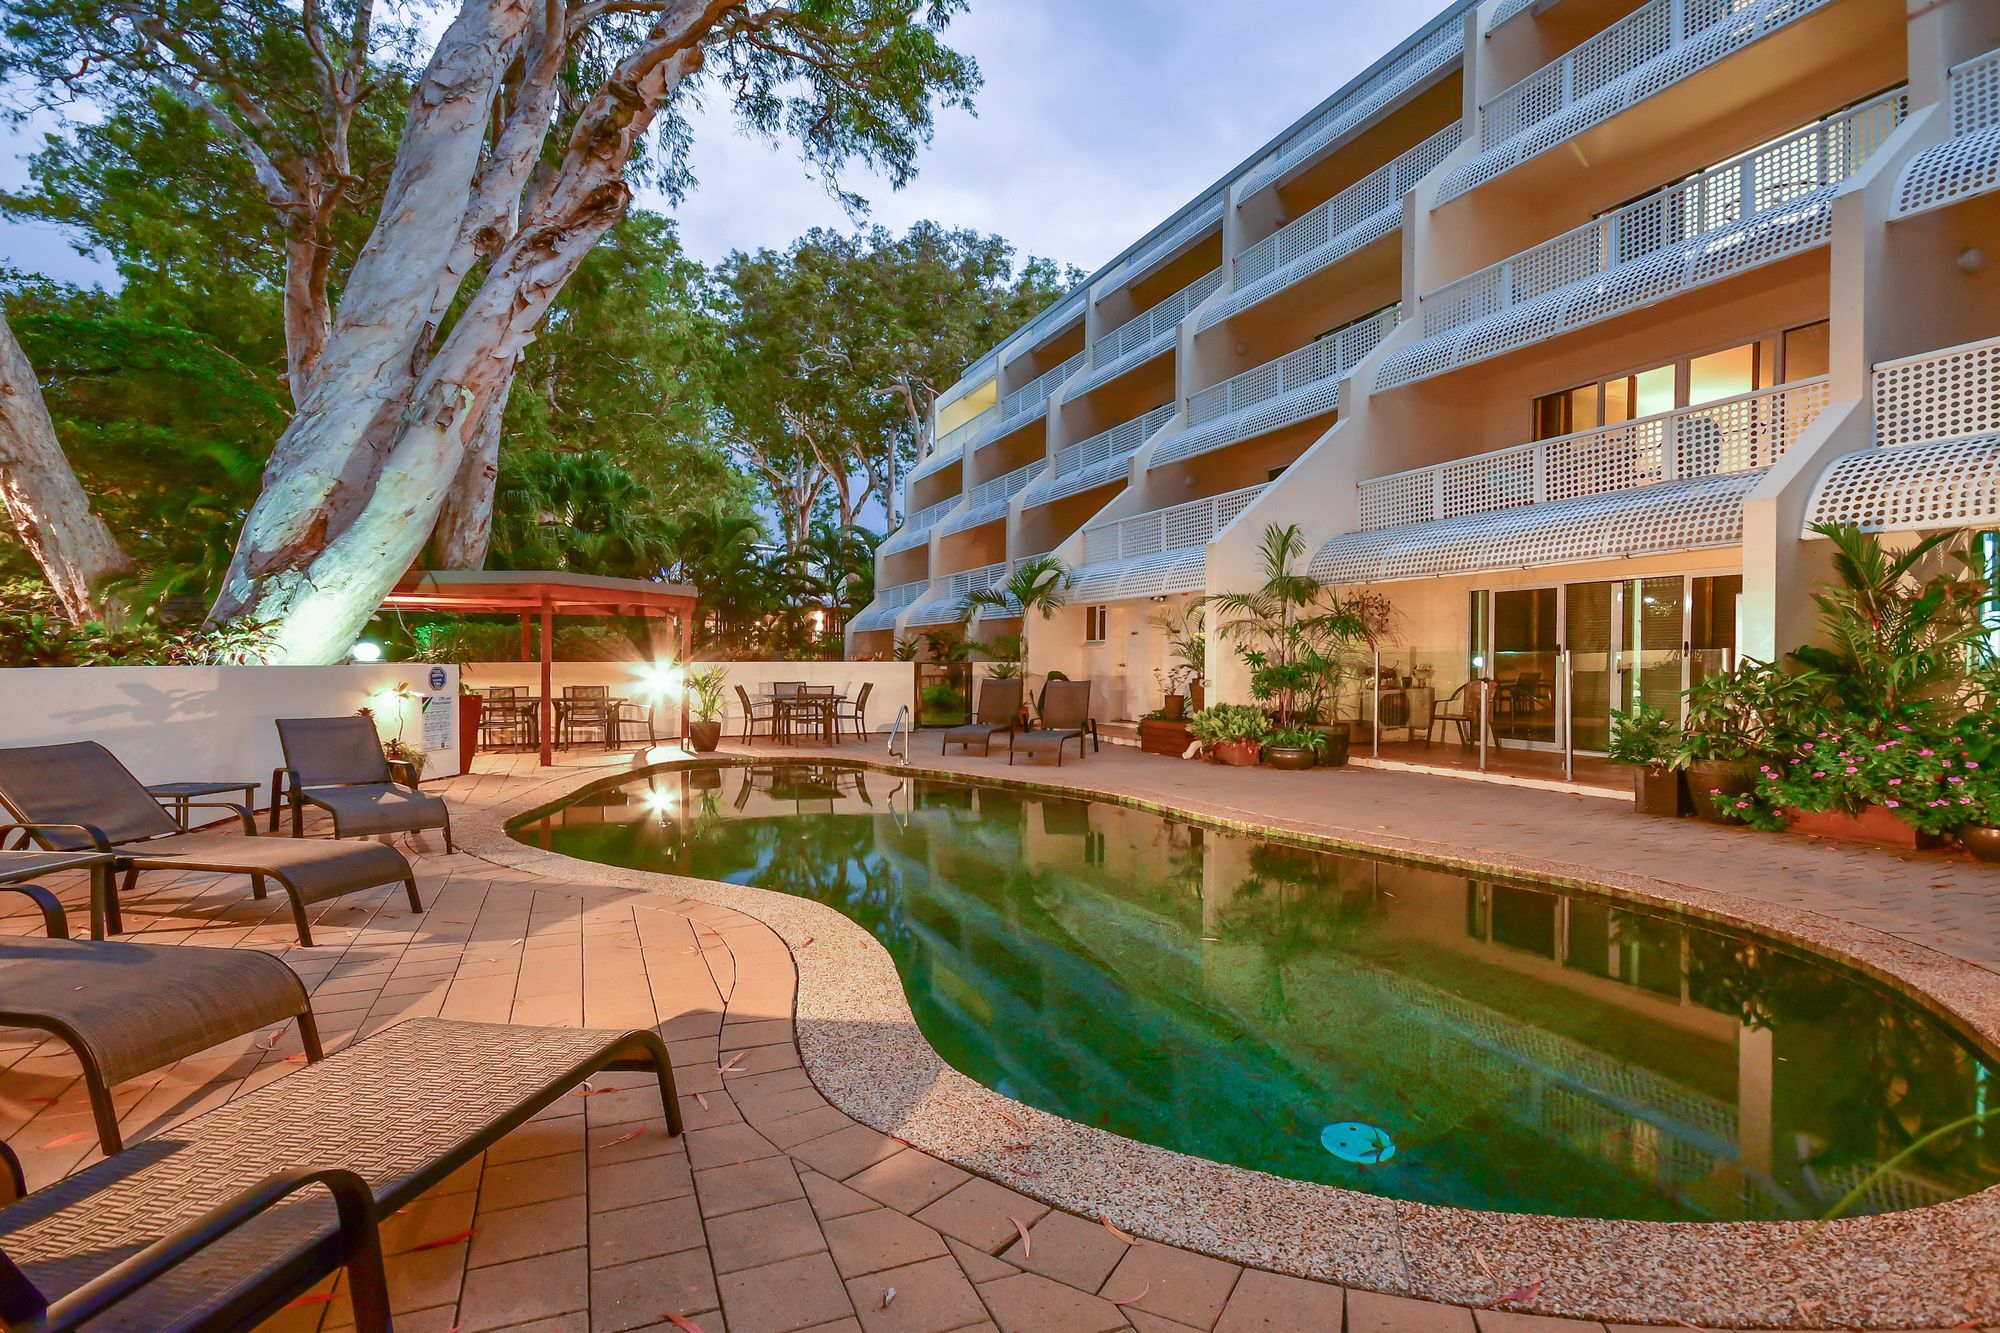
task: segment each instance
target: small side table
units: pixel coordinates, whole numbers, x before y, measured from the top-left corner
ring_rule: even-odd
[[[91,851],[73,852],[47,852],[31,850],[0,851],[0,885],[15,886],[33,901],[42,912],[51,937],[58,937],[58,927],[63,919],[61,905],[44,890],[27,882],[45,875],[87,868],[91,875],[91,934],[94,939],[106,939],[107,927],[111,933],[122,933],[122,925],[110,874],[115,859],[111,854]]]
[[[257,782],[228,781],[214,782],[178,781],[146,785],[145,791],[162,802],[172,804],[176,818],[185,829],[193,802],[202,797],[240,792],[244,794],[244,808],[255,811],[255,794],[261,784]]]

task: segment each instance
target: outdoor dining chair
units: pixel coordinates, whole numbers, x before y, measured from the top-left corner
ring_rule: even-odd
[[[603,685],[572,685],[563,688],[563,704],[558,721],[558,744],[566,747],[577,742],[580,733],[602,742],[607,749],[612,747],[616,738],[616,727],[608,687]]]
[[[403,884],[412,913],[423,910],[413,870],[401,851],[385,843],[258,837],[250,810],[232,803],[194,802],[196,808],[211,806],[233,810],[242,822],[242,835],[189,831],[148,794],[143,784],[99,742],[85,741],[43,746],[0,749],[0,804],[15,822],[0,825],[0,842],[19,830],[45,849],[110,853],[114,872],[124,872],[121,889],[106,888],[102,914],[108,933],[122,932],[119,893],[131,891],[142,870],[205,871],[248,876],[253,897],[265,898],[267,881],[276,881],[287,895],[301,946],[313,946],[307,908],[314,903],[384,885]]]
[[[769,701],[755,702],[741,684],[733,686],[738,697],[743,716],[744,727],[741,738],[748,740],[754,738],[756,726],[761,723],[766,729],[766,734],[775,737],[775,704]]]
[[[853,724],[856,739],[863,740],[867,739],[866,708],[873,686],[873,682],[864,682],[857,696],[852,701],[843,701],[837,712],[837,727]]]
[[[480,742],[482,748],[496,748],[504,743],[526,748],[537,744],[537,711],[532,705],[524,686],[492,686],[479,691],[484,703],[481,713]]]
[[[290,799],[292,837],[303,837],[303,807],[311,805],[332,815],[336,839],[441,829],[447,852],[455,851],[448,807],[441,797],[417,789],[414,768],[387,758],[373,719],[361,715],[326,718],[280,719],[276,722],[286,766],[273,773],[273,792],[287,791]],[[270,818],[275,832],[278,818],[278,802],[275,794]]]

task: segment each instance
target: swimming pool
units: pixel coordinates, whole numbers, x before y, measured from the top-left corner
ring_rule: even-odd
[[[1871,1181],[1875,1168],[1927,1134],[1985,1110],[1994,1070],[1949,1027],[1894,991],[1785,945],[1584,895],[1248,837],[1117,805],[821,763],[777,763],[661,771],[587,789],[514,833],[525,841],[583,859],[756,886],[825,902],[870,932],[892,956],[919,1028],[944,1060],[977,1081],[1038,1108],[1151,1144],[1306,1181],[1456,1208],[1656,1220],[1815,1218],[1867,1180],[1854,1212],[1886,1211],[1970,1194],[2000,1178],[2000,1131],[1972,1126],[1942,1136]]]

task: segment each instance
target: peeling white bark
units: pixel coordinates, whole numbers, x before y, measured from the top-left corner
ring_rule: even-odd
[[[69,618],[79,624],[97,615],[97,591],[106,580],[132,567],[107,526],[97,517],[61,449],[31,364],[0,310],[0,499],[24,544],[41,569]]]
[[[513,378],[511,370],[500,391],[488,394],[475,410],[474,424],[464,440],[459,468],[441,507],[432,546],[431,567],[450,570],[474,570],[483,569],[490,545],[497,478],[502,421]]]

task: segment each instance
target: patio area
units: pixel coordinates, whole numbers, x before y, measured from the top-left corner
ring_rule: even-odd
[[[968,1172],[851,1118],[824,1098],[802,1064],[793,1022],[802,943],[741,912],[676,892],[676,882],[570,862],[571,872],[526,869],[501,820],[640,760],[596,750],[539,769],[531,755],[482,756],[473,774],[436,785],[454,806],[461,851],[448,857],[434,835],[412,844],[427,910],[415,916],[389,891],[349,896],[314,908],[316,948],[297,948],[281,904],[256,902],[204,875],[149,874],[125,914],[135,939],[272,950],[305,978],[329,1049],[416,1014],[558,1026],[656,1027],[671,1046],[688,1134],[669,1138],[641,1075],[602,1076],[508,1138],[386,1225],[389,1275],[400,1327],[420,1330],[701,1328],[702,1333],[793,1333],[808,1329],[933,1333],[969,1327],[1082,1333],[1276,1330],[1509,1333],[1604,1326],[1424,1302],[1286,1277],[1116,1231]],[[1913,857],[1636,816],[1614,801],[1401,772],[1224,770],[1109,747],[1079,763],[1012,770],[1013,778],[1096,791],[1393,851],[1472,859],[1554,879],[1644,887],[1776,922],[1813,917],[1833,932],[1861,925],[1987,972],[2000,969],[2000,912],[1994,871],[1957,857]],[[0,1087],[0,1130],[20,1154],[33,1187],[97,1158],[76,1065],[60,1046],[10,1032]],[[129,1142],[300,1067],[291,1028],[215,1049],[117,1089]],[[274,1327],[337,1330],[352,1322],[337,1283],[293,1304]],[[1008,777],[1004,760],[940,758],[927,734],[912,761],[926,769]],[[883,760],[878,744],[755,748]],[[1491,1300],[1538,1277],[1496,1256]],[[1968,1317],[1991,1316],[1993,1291],[1963,1291]],[[35,921],[10,905],[0,931],[29,934]],[[1792,1327],[1816,1328],[1811,1301],[1799,1300]],[[57,881],[75,909],[85,885]]]

